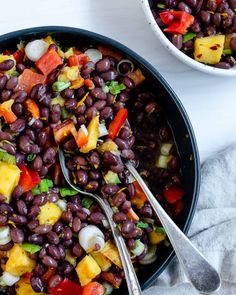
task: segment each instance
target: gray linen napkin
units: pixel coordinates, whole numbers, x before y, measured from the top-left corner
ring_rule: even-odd
[[[208,260],[220,273],[222,280],[222,288],[215,294],[220,295],[236,295],[236,146],[232,146],[212,157],[206,160],[202,166],[202,180],[198,206],[188,235],[197,248],[203,253]],[[195,295],[200,294],[187,281],[176,258],[155,282],[153,286],[144,292],[145,295],[152,295],[156,294],[167,295]]]

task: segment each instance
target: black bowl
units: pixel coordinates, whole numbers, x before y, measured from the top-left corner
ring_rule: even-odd
[[[117,49],[125,56],[130,59],[139,66],[144,73],[146,77],[147,82],[158,95],[158,101],[164,108],[166,112],[168,120],[172,129],[182,162],[183,183],[188,197],[186,201],[187,207],[185,211],[186,212],[179,224],[180,227],[186,234],[189,228],[195,211],[198,198],[200,179],[200,169],[199,156],[194,134],[190,121],[185,110],[180,101],[172,89],[156,69],[141,57],[131,50],[123,45],[111,39],[89,31],[75,28],[54,26],[49,26],[45,27],[41,27],[26,29],[10,33],[0,36],[0,53],[7,49],[15,49],[17,43],[21,40],[27,40],[44,37],[49,34],[56,38],[60,44],[68,47],[83,43],[88,44],[104,44]],[[160,252],[158,259],[155,263],[145,268],[145,271],[140,271],[139,279],[142,289],[147,288],[161,273],[173,259],[174,253],[171,247],[169,247]],[[117,293],[122,294],[128,294],[125,286]]]

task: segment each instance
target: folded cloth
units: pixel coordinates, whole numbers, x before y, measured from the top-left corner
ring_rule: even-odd
[[[197,247],[220,274],[222,281],[222,286],[219,291],[213,294],[222,295],[236,295],[236,146],[231,146],[213,157],[209,158],[202,164],[202,177],[200,194],[197,209],[188,235],[192,242]],[[157,278],[152,287],[144,292],[145,295],[196,295],[200,293],[193,288],[186,278],[178,262],[176,257],[165,271]]]

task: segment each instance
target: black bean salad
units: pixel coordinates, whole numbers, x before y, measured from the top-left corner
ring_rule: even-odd
[[[1,261],[0,274],[0,292],[7,294],[27,295],[42,294],[108,295],[120,286],[124,275],[120,258],[105,216],[98,205],[91,198],[82,196],[67,186],[62,174],[57,154],[59,145],[63,148],[67,166],[71,174],[72,181],[86,191],[95,192],[108,199],[114,212],[114,218],[126,241],[133,263],[137,267],[155,262],[157,258],[158,246],[169,246],[165,231],[156,217],[141,188],[124,166],[122,159],[128,159],[135,165],[158,199],[173,218],[178,218],[183,212],[185,205],[182,198],[185,194],[181,181],[180,162],[171,131],[163,110],[157,102],[155,95],[145,88],[145,78],[141,70],[118,52],[104,46],[87,46],[62,48],[49,35],[47,38],[18,43],[16,51],[6,50],[0,55],[0,257]],[[128,115],[134,125],[133,131],[127,122]]]
[[[236,63],[236,0],[187,0],[183,1],[171,0],[154,0],[151,7],[154,17],[157,23],[171,42],[181,51],[195,60],[199,62],[219,68],[226,69],[233,67]]]

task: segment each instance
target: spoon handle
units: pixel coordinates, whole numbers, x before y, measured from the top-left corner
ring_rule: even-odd
[[[122,263],[129,292],[130,295],[140,295],[142,294],[140,286],[129,254],[126,245],[122,236],[116,225],[113,221],[113,212],[107,200],[103,199],[102,199],[98,196],[94,195],[95,198],[103,210],[105,214],[107,217],[110,227],[112,231],[115,242],[119,252]]]
[[[187,277],[192,284],[199,292],[203,293],[208,294],[212,293],[216,291],[220,288],[221,282],[219,275],[216,271],[208,262],[203,256],[194,246],[191,242],[183,233],[172,220],[164,210],[153,195],[137,171],[131,163],[127,162],[126,166],[131,173],[136,179],[146,195],[153,209],[163,225],[171,243],[180,262]]]

